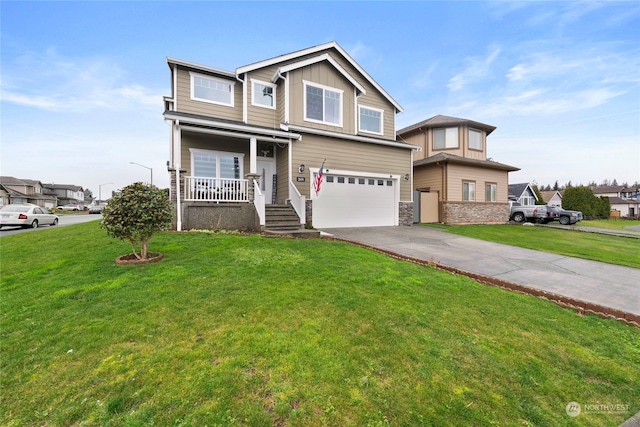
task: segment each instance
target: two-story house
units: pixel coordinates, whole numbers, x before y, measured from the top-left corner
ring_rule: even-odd
[[[48,208],[52,208],[56,206],[56,198],[47,194],[44,186],[39,180],[21,179],[9,176],[0,176],[0,183],[3,189],[1,193],[2,200],[0,204],[5,204],[28,203]]]
[[[52,184],[43,184],[47,195],[48,194],[57,197],[58,205],[77,204],[84,206],[85,201],[83,188],[81,186],[66,184]]]
[[[414,154],[413,167],[413,188],[420,192],[420,222],[440,222],[448,224],[487,223],[505,223],[509,217],[508,173],[519,168],[496,162],[487,157],[487,137],[494,131],[495,127],[470,120],[440,115],[430,118],[397,131],[397,140],[422,148]]]
[[[412,153],[416,147],[396,140],[395,115],[403,109],[338,43],[331,42],[246,65],[230,71],[167,57],[171,78],[171,95],[165,98],[164,119],[171,125],[169,170],[171,178],[171,197],[176,209],[175,229],[214,228],[261,230],[266,226],[269,207],[286,205],[295,211],[300,224],[311,223],[315,228],[412,224]],[[314,187],[323,164],[320,191]]]
[[[640,198],[637,188],[621,186],[597,186],[591,187],[595,196],[600,197],[608,197],[612,211],[617,211],[622,218],[638,218],[640,215]]]

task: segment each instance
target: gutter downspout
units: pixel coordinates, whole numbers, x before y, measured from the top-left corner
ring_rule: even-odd
[[[439,211],[439,216],[440,222],[444,223],[444,202],[448,200],[448,192],[447,177],[446,164],[442,164],[439,161],[435,163],[442,168],[442,198]]]
[[[247,96],[247,88],[246,81],[247,75],[245,72],[244,77],[244,79],[240,79],[238,74],[236,74],[236,80],[242,83],[243,91],[242,107],[243,113],[243,123],[247,124],[248,118],[248,113],[246,100]]]

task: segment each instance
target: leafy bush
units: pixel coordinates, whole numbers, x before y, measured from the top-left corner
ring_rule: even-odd
[[[563,195],[562,204],[564,209],[582,211],[584,218],[608,218],[610,213],[610,203],[608,197],[596,197],[590,187],[571,187],[566,189]]]
[[[173,208],[167,192],[156,187],[137,182],[126,187],[112,197],[103,211],[103,219],[100,226],[106,230],[109,236],[122,240],[129,240],[132,246],[133,254],[139,259],[146,259],[148,255],[147,247],[149,241],[155,232],[167,229],[171,224],[173,216]],[[140,255],[136,251],[136,244],[140,244]]]

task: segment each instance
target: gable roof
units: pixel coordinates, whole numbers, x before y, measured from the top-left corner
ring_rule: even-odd
[[[53,184],[41,184],[45,187],[51,189],[65,189],[73,191],[84,191],[82,187],[80,186],[64,184],[55,184],[51,183]]]
[[[554,190],[549,190],[547,191],[540,191],[540,193],[543,199],[543,201],[548,202],[557,194],[562,200],[562,195],[560,191]]]
[[[405,134],[414,130],[424,127],[428,128],[453,126],[466,125],[470,127],[479,128],[486,131],[487,135],[494,131],[496,127],[471,120],[447,116],[441,115],[438,115],[404,128],[397,131],[397,135]]]
[[[591,188],[594,194],[614,193],[618,193],[622,192],[625,188],[624,186],[595,186]]]
[[[512,166],[489,160],[472,159],[446,153],[440,153],[420,160],[414,161],[413,166],[415,167],[432,164],[439,162],[448,163],[460,164],[498,170],[511,171],[517,171],[521,169]]]
[[[530,183],[519,183],[515,184],[509,184],[508,189],[509,197],[514,197],[517,199],[519,199],[528,187],[535,198],[538,200],[536,193]]]
[[[20,179],[10,176],[0,176],[0,183],[6,185],[29,185],[29,184]]]
[[[311,47],[257,62],[236,68],[236,76],[247,72],[266,67],[316,53],[333,48],[340,54],[373,86],[400,112],[404,111],[402,107],[347,53],[336,41],[325,43]]]

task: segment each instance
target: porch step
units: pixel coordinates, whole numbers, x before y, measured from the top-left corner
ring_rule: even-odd
[[[285,236],[297,238],[319,238],[321,233],[317,230],[306,230],[300,222],[300,219],[294,209],[291,205],[286,204],[284,205],[265,205],[265,225],[264,234],[270,235]]]
[[[303,229],[299,217],[291,205],[265,205],[265,229]]]

